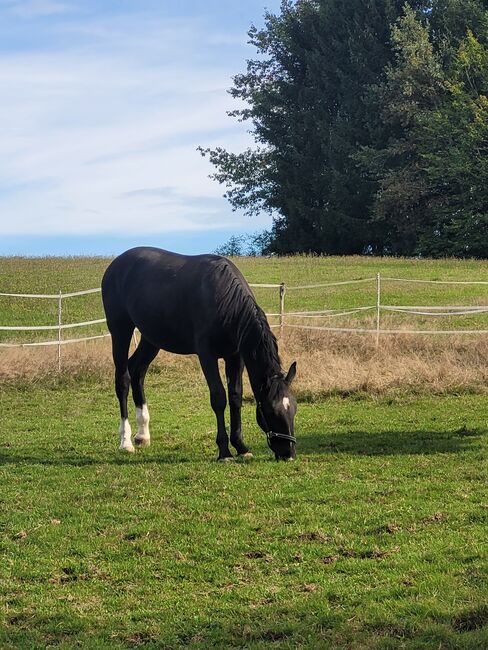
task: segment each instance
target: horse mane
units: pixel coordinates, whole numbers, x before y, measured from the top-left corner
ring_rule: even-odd
[[[251,355],[254,359],[259,358],[265,365],[270,378],[283,378],[277,342],[267,320],[265,313],[257,303],[254,296],[248,287],[225,259],[220,270],[222,281],[219,288],[218,303],[218,313],[225,327],[229,327],[233,329],[239,349],[246,353]]]

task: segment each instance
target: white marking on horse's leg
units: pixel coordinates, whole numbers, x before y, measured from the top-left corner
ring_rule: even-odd
[[[143,404],[142,408],[136,407],[136,419],[138,426],[138,430],[135,437],[135,441],[136,445],[141,446],[150,446],[150,439],[149,424],[150,418],[148,409],[147,404]]]
[[[119,430],[120,440],[120,445],[119,449],[124,450],[130,452],[134,452],[134,449],[131,438],[132,433],[130,424],[128,419],[121,419]]]
[[[290,406],[290,401],[288,397],[284,397],[283,400],[283,407],[286,409],[284,410],[288,410]]]

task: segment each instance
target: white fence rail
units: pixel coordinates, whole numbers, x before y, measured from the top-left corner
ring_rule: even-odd
[[[436,285],[479,285],[488,286],[488,281],[459,281],[425,280],[402,278],[382,277],[379,273],[375,277],[307,285],[287,286],[283,283],[279,284],[250,284],[254,288],[279,289],[280,312],[266,314],[270,317],[279,318],[279,324],[271,327],[279,328],[282,335],[284,328],[331,332],[375,334],[377,346],[381,335],[423,335],[476,334],[483,335],[488,334],[488,329],[435,329],[431,330],[389,329],[381,327],[381,312],[408,314],[418,316],[440,317],[478,315],[488,313],[488,305],[421,306],[390,305],[382,304],[382,282],[431,284]],[[0,297],[57,300],[57,323],[51,325],[29,326],[20,326],[0,325],[0,332],[57,331],[57,340],[22,343],[12,342],[0,344],[0,348],[21,348],[58,346],[58,367],[61,368],[61,349],[63,345],[101,339],[111,336],[107,333],[79,338],[62,339],[62,333],[66,330],[106,323],[105,318],[72,323],[63,323],[63,300],[101,292],[100,287],[83,291],[53,294],[0,293]],[[372,305],[350,308],[297,311],[285,311],[285,296],[287,291],[308,290],[361,284],[374,283],[376,303]],[[292,322],[296,319],[322,319],[366,313],[375,310],[375,327],[333,327],[325,325],[309,325]]]
[[[109,337],[109,333],[78,338],[62,339],[62,333],[64,330],[88,326],[98,324],[106,323],[106,319],[101,319],[72,323],[62,323],[62,308],[64,299],[92,294],[101,292],[101,288],[96,288],[82,291],[63,293],[61,291],[57,294],[38,294],[8,293],[0,292],[0,297],[17,298],[48,299],[57,300],[58,304],[57,311],[57,324],[53,325],[31,326],[0,326],[0,331],[20,332],[31,331],[57,331],[58,335],[57,340],[22,343],[0,343],[0,348],[20,348],[43,347],[57,346],[58,350],[58,370],[61,370],[61,347],[68,344],[101,339]]]

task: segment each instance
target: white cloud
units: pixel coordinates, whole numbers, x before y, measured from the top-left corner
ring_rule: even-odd
[[[59,34],[72,36],[74,44],[39,53],[13,53],[0,55],[0,82],[3,97],[0,106],[0,120],[5,134],[0,141],[0,234],[131,232],[154,232],[239,227],[226,201],[221,197],[223,190],[207,177],[212,168],[196,151],[196,146],[221,144],[232,149],[241,149],[249,143],[249,136],[224,113],[235,105],[226,91],[236,70],[216,51],[211,57],[213,35],[191,21],[160,24],[132,18],[114,20],[111,29],[100,21],[95,24],[66,24],[56,28]],[[56,2],[29,2],[20,4],[54,9]],[[267,218],[251,223],[254,228],[267,224]],[[240,218],[245,229],[249,227],[249,219]]]
[[[1,3],[13,14],[25,18],[32,18],[41,16],[50,16],[58,14],[63,14],[71,11],[70,5],[62,2],[58,2],[54,0],[11,0]]]

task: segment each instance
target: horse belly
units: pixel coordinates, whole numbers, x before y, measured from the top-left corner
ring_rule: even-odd
[[[184,327],[177,329],[173,327],[155,327],[141,322],[135,323],[142,336],[150,342],[153,346],[175,354],[191,354],[195,352],[195,348],[192,330]]]

